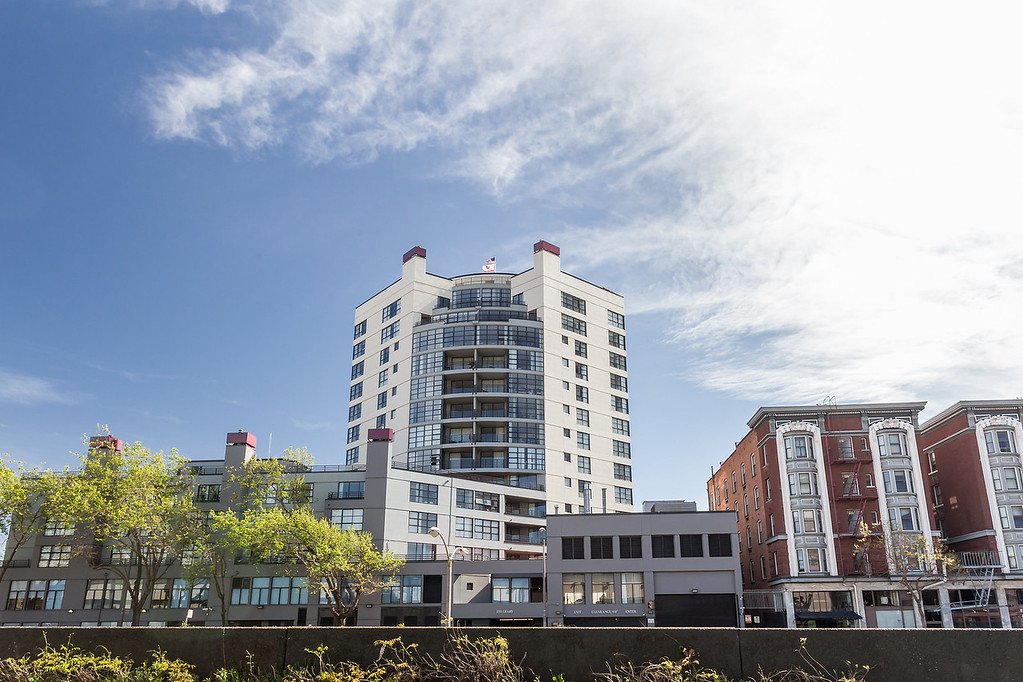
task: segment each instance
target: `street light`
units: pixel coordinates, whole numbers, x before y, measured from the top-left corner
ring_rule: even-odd
[[[468,550],[462,547],[456,547],[453,551],[449,551],[448,545],[444,536],[438,527],[434,526],[429,529],[429,533],[432,537],[441,539],[447,559],[447,579],[448,583],[447,598],[447,605],[445,627],[451,627],[453,621],[452,614],[452,595],[453,591],[452,568],[454,555],[460,555],[464,556],[468,555]]]

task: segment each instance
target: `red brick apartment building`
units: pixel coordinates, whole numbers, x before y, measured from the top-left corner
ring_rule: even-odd
[[[922,425],[917,420],[925,402],[761,407],[748,422],[749,431],[708,481],[709,508],[736,511],[744,588],[744,614],[747,626],[830,627],[1023,627],[1023,569],[1023,478],[1018,450],[1023,400],[958,403]],[[925,623],[919,623],[909,594],[890,576],[888,562],[880,551],[865,556],[855,551],[859,522],[932,536],[943,532],[962,566],[929,584],[924,598]]]

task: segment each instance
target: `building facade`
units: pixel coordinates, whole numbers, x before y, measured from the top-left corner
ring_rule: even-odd
[[[547,514],[633,511],[632,474],[624,301],[620,295],[561,271],[559,248],[542,240],[534,245],[534,267],[518,274],[487,272],[447,278],[427,272],[426,251],[418,246],[404,254],[401,278],[357,307],[353,342],[346,466],[363,465],[370,430],[388,428],[394,431],[392,467],[411,479],[440,474],[438,503],[411,502],[386,507],[381,539],[384,547],[402,555],[417,556],[433,547],[423,541],[424,528],[452,525],[450,533],[482,560],[539,555]]]
[[[922,466],[932,507],[933,525],[938,528],[961,559],[959,573],[973,578],[974,588],[952,592],[953,617],[956,627],[1023,627],[1023,473],[1019,448],[1023,438],[1023,399],[1012,400],[960,401],[923,423],[920,430]]]
[[[1020,402],[959,403],[921,425],[922,402],[800,406],[760,408],[748,424],[750,430],[707,483],[710,508],[736,511],[744,585],[744,614],[748,625],[802,627],[1010,627],[1019,621],[1020,586],[1012,579],[1013,561],[1019,550],[1009,550],[1016,538],[1012,517],[1018,505],[1023,529],[1023,495],[1019,494],[1017,435]],[[864,551],[858,545],[861,524],[887,536],[942,538],[957,558],[958,567],[936,571],[908,571],[923,590],[923,619],[916,614],[909,589],[884,551]]]
[[[394,466],[391,429],[372,429],[368,432],[361,466],[318,465],[297,467],[293,474],[303,477],[314,512],[341,527],[364,530],[382,538],[392,507],[405,508],[404,523],[410,524],[411,507],[429,509],[448,506],[451,512],[423,531],[419,550],[405,555],[406,562],[399,574],[389,577],[381,591],[362,597],[351,625],[439,625],[451,598],[451,614],[459,625],[736,625],[741,584],[733,512],[677,512],[626,514],[576,514],[552,516],[538,554],[509,552],[503,559],[487,558],[464,546],[457,515],[473,513],[479,504],[504,510],[505,494],[518,495],[516,485],[472,480],[472,488],[444,485],[453,479],[442,471],[416,471]],[[46,523],[31,542],[4,557],[9,566],[0,588],[0,623],[7,625],[123,626],[132,622],[125,587],[109,569],[123,559],[101,546],[96,552],[78,553],[73,547],[93,544],[64,522]],[[302,576],[273,560],[254,563],[239,555],[230,573],[230,587],[222,604],[207,579],[186,578],[178,556],[147,601],[142,626],[220,625],[223,610],[230,625],[247,626],[335,624],[330,608]],[[189,462],[198,509],[226,508],[231,480],[255,454],[256,438],[249,433],[228,433],[224,458]],[[116,439],[104,437],[101,445],[118,446]],[[448,575],[448,551],[454,559]]]

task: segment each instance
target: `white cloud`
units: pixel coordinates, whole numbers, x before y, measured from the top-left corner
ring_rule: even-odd
[[[68,403],[73,402],[72,397],[61,392],[50,380],[19,373],[0,368],[0,401],[28,406],[46,403]]]
[[[795,401],[837,394],[841,400],[998,397],[1020,394],[1023,367],[1014,319],[1023,304],[1023,247],[1018,192],[1023,183],[1023,93],[1017,85],[1023,47],[1014,34],[1022,12],[1014,5],[867,4],[842,7],[812,3],[580,3],[336,2],[292,0],[281,6],[277,36],[267,48],[197,54],[190,68],[169,71],[151,84],[151,112],[157,134],[252,148],[288,144],[315,162],[366,163],[382,152],[430,146],[446,153],[447,170],[508,199],[588,206],[608,216],[599,224],[567,228],[559,237],[567,255],[586,249],[581,264],[622,280],[633,311],[657,311],[676,320],[668,336],[702,357],[688,372],[710,386],[749,398]]]

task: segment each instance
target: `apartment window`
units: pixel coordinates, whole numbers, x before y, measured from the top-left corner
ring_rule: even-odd
[[[988,454],[1007,454],[1016,452],[1016,445],[1013,431],[1007,430],[987,430],[984,435]]]
[[[350,400],[355,400],[363,395],[363,385],[361,381],[357,383],[352,385],[350,389]]]
[[[751,476],[756,478],[756,458],[755,454],[750,454]]]
[[[590,538],[591,559],[613,559],[613,538],[610,536],[595,536]]]
[[[16,580],[11,582],[7,603],[7,610],[52,610],[61,609],[65,587],[65,580]]]
[[[570,383],[567,381],[563,381],[562,384],[564,390],[569,390],[570,388]]]
[[[585,574],[564,573],[563,576],[563,604],[567,605],[572,604],[585,604]]]
[[[765,495],[767,500],[770,501],[772,498],[771,481],[769,478],[765,480]]]
[[[631,488],[615,486],[615,502],[621,504],[626,504],[633,505],[633,492]]]
[[[360,419],[362,414],[361,403],[357,403],[349,408],[348,422],[354,421]]]
[[[1016,467],[1007,467],[1003,469],[1005,484],[1005,489],[1012,491],[1020,490],[1020,482],[1021,478],[1020,473],[1020,469]]]
[[[455,522],[455,533],[456,537],[471,538],[496,541],[500,540],[500,523],[496,521],[464,517],[456,517]]]
[[[627,458],[631,458],[631,447],[630,443],[614,440],[612,441],[613,449],[613,455],[617,457]]]
[[[847,520],[847,533],[854,533],[858,531],[860,525],[861,515],[860,510],[846,510]]]
[[[410,482],[410,502],[438,505],[438,485],[415,482]]]
[[[943,505],[943,500],[941,492],[940,485],[935,485],[931,486],[932,495],[933,503],[935,507],[939,507]]]
[[[562,291],[561,296],[562,306],[575,312],[585,315],[586,313],[586,300],[574,296]]]
[[[802,510],[796,510],[792,511],[793,533],[817,533],[821,531],[820,522],[820,512],[812,509],[806,509]]]
[[[499,510],[499,497],[496,493],[491,493],[458,488],[456,496],[456,506],[461,508],[495,512]]]
[[[384,409],[387,405],[387,392],[385,391],[378,394],[377,399],[377,409]]]
[[[379,365],[385,365],[389,362],[390,348],[389,346],[383,348],[379,353]]]
[[[841,472],[841,479],[842,491],[843,496],[858,496],[860,493],[858,485],[858,480],[854,472]]]
[[[423,602],[423,575],[406,575],[404,576],[394,576],[387,578],[381,593],[381,602],[385,604],[419,604]]]
[[[332,525],[343,530],[350,530],[361,531],[363,528],[364,509],[332,509],[330,515],[330,521]]]
[[[879,453],[882,458],[888,456],[895,457],[904,456],[908,455],[905,433],[901,432],[887,432],[878,434]]]
[[[589,400],[588,395],[588,387],[576,385],[576,400],[588,404]]]
[[[564,461],[567,462],[571,462],[572,458],[571,453],[565,452],[564,455]]]
[[[614,327],[625,330],[625,318],[623,314],[608,310],[608,322],[610,326]]]
[[[352,360],[356,359],[364,355],[365,351],[365,341],[361,341],[353,346],[353,353]]]
[[[642,544],[640,536],[619,536],[619,550],[620,558],[624,559],[631,558],[642,558]]]
[[[757,528],[758,544],[763,544],[763,531],[762,520],[758,518],[757,523]]]
[[[765,557],[762,554],[759,559],[761,575],[762,580],[767,580],[767,574]]]
[[[801,459],[808,458],[812,449],[809,436],[801,435],[797,436],[792,436],[784,438],[784,444],[786,455],[786,459]]]
[[[613,463],[614,470],[613,475],[616,480],[632,481],[631,466],[618,463]]]
[[[914,493],[912,484],[911,473],[909,470],[886,470],[882,472],[884,490],[886,494],[901,493]]]
[[[88,579],[86,586],[86,591],[83,609],[124,608],[125,604],[125,587],[122,581],[114,579]],[[166,590],[166,583],[161,581],[162,585]]]
[[[788,474],[790,495],[817,495],[817,480],[815,474],[806,472]]]
[[[75,530],[75,526],[66,520],[58,518],[49,518],[46,522],[44,530],[44,534],[50,536],[66,536],[73,535]]]
[[[837,443],[839,454],[839,458],[844,459],[851,459],[855,457],[853,441],[852,437],[843,436],[837,438]]]
[[[367,329],[367,321],[365,320],[354,326],[354,338],[358,338],[366,333]]]
[[[337,495],[339,499],[364,499],[365,495],[365,481],[343,481],[338,483],[338,491]]]
[[[622,602],[628,604],[641,604],[644,600],[643,574],[638,572],[626,572],[621,574],[622,590]]]
[[[569,476],[564,478],[564,483],[565,487],[572,487],[572,480]]]
[[[586,474],[591,474],[591,461],[590,457],[580,455],[577,459],[577,469],[579,473]]]
[[[588,369],[587,365],[581,363],[575,362],[575,374],[576,378],[584,380],[588,380]]]
[[[413,511],[408,514],[408,533],[427,534],[430,528],[437,525],[437,513],[430,513]]]
[[[619,435],[630,435],[629,421],[620,418],[612,417],[612,433]]]
[[[186,579],[174,579],[170,599],[170,608],[206,608],[208,604],[208,579],[202,579],[194,582]]]
[[[201,502],[216,502],[220,500],[221,485],[217,484],[202,484],[197,486],[196,501]]]
[[[359,440],[360,436],[360,425],[356,425],[349,428],[347,434],[347,443],[351,443]]]
[[[570,362],[568,358],[562,358],[562,364],[565,368],[570,366]]]
[[[827,571],[827,563],[825,550],[816,548],[810,548],[806,549],[796,549],[798,573],[818,573]]]
[[[774,515],[770,513],[769,518],[769,524],[770,536],[773,537],[776,533]]]
[[[612,409],[618,412],[628,414],[629,412],[628,399],[618,396],[611,396],[611,405]]]
[[[494,577],[491,582],[493,603],[529,603],[530,579],[527,577],[518,577],[514,578],[504,577]]]
[[[586,433],[581,432],[577,432],[577,447],[584,450],[590,450],[590,435]]]
[[[746,471],[745,463],[740,463],[740,470],[741,482],[744,490],[747,484]]]
[[[562,537],[562,559],[584,559],[584,537]]]
[[[569,315],[563,313],[561,316],[562,324],[562,329],[584,336],[586,336],[586,324],[584,321]]]
[[[381,317],[381,322],[383,322],[394,317],[400,313],[400,298],[383,309]]]
[[[378,387],[384,387],[388,382],[388,369],[383,369],[385,370],[380,371],[378,375]]]
[[[628,391],[627,384],[627,379],[623,376],[615,374],[610,374],[610,387],[615,390],[626,392]]]
[[[733,555],[732,544],[732,534],[708,534],[708,555],[711,557],[728,557]]]
[[[352,380],[364,375],[364,361],[360,361],[352,366],[351,375]]]
[[[627,370],[627,364],[626,357],[611,351],[609,353],[609,363],[612,368],[618,369],[623,371]]]
[[[699,534],[683,534],[679,536],[681,557],[687,558],[700,557],[704,556],[703,547],[703,536]]]
[[[930,473],[933,473],[937,471],[936,456],[934,452],[927,453],[928,467]]]
[[[731,474],[732,493],[736,493],[737,491],[737,485],[735,472],[733,471]]]
[[[915,507],[888,507],[890,528],[894,531],[916,531],[920,530],[920,525],[917,508]],[[1020,507],[1021,511],[1021,523],[1023,523],[1023,507]]]
[[[59,568],[68,567],[72,552],[71,546],[65,545],[45,545],[40,548],[40,554],[38,564],[38,568]]]
[[[381,332],[380,343],[382,344],[396,336],[399,332],[400,319],[399,320],[384,328]]]
[[[676,556],[675,549],[675,535],[651,535],[652,558],[673,558]]]
[[[865,485],[867,488],[871,488],[875,487],[873,477],[871,473],[865,473]]]
[[[591,576],[592,600],[592,604],[615,604],[615,594],[614,575],[611,573],[593,573]]]
[[[749,514],[748,495],[744,493],[743,498],[744,515],[748,520]]]
[[[345,465],[352,465],[358,462],[359,458],[359,448],[358,446],[349,448],[346,450],[346,454]]]
[[[575,355],[580,357],[587,358],[588,356],[588,351],[587,344],[579,340],[575,340],[574,344],[575,350]]]
[[[576,424],[583,426],[590,426],[589,415],[589,411],[585,409],[581,408],[576,408]]]

